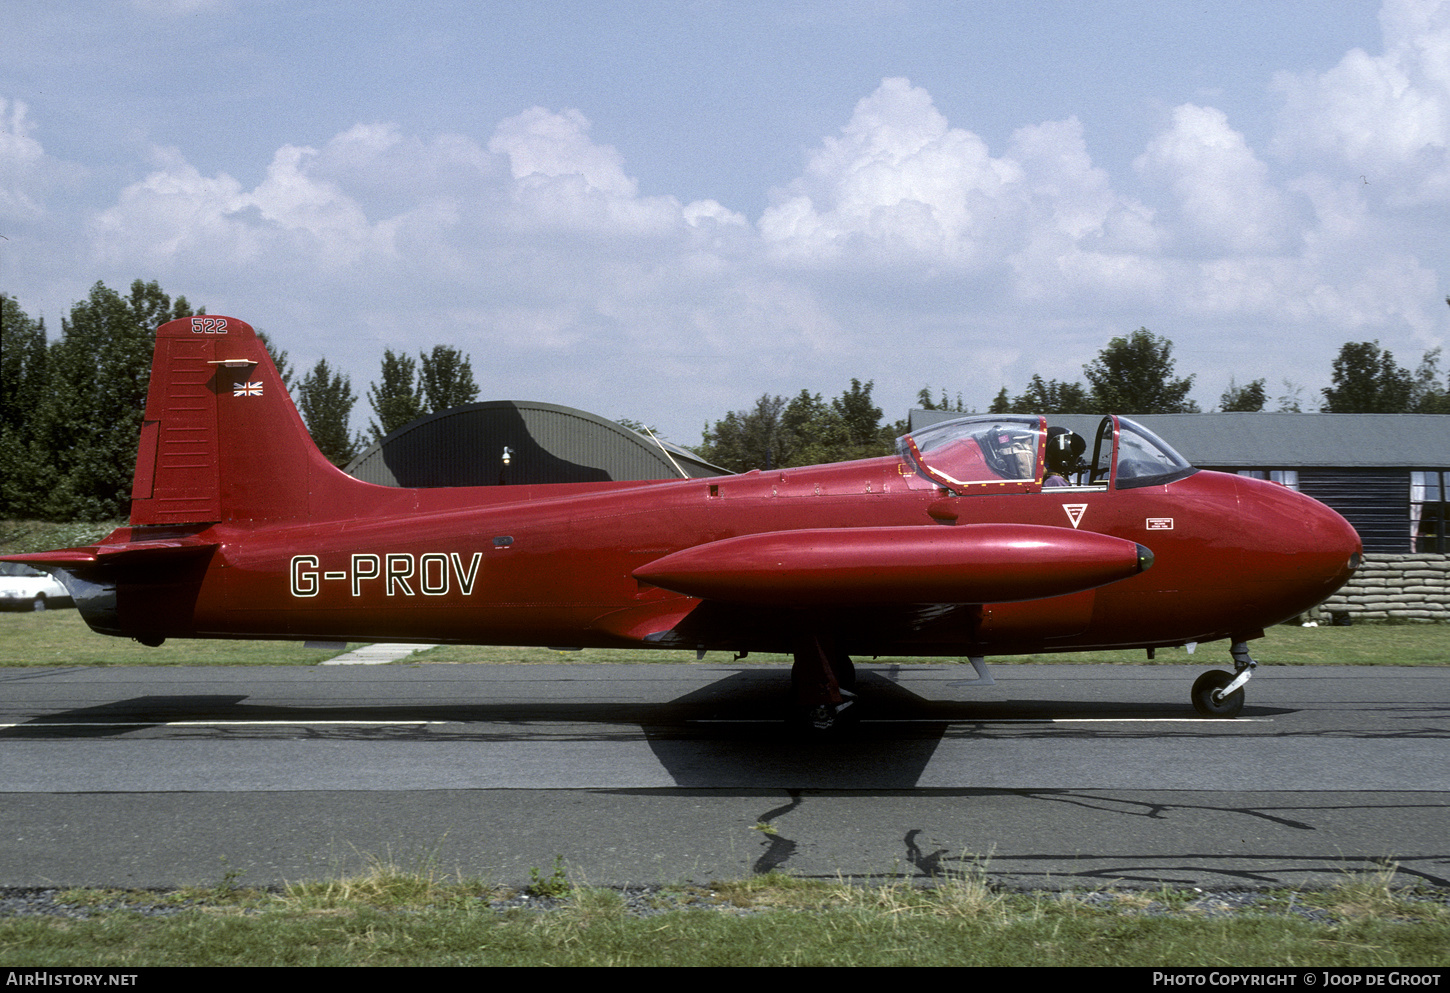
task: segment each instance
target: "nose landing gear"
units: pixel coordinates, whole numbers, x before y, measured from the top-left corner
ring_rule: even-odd
[[[1231,653],[1235,666],[1234,673],[1218,670],[1211,670],[1202,674],[1195,680],[1191,692],[1192,703],[1197,713],[1207,718],[1232,718],[1238,716],[1244,705],[1244,687],[1258,663],[1249,655],[1246,642],[1237,641],[1232,644]]]

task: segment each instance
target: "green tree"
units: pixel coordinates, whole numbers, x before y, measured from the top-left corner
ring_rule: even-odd
[[[1044,381],[1040,375],[1034,374],[1025,392],[1013,400],[1013,410],[1023,413],[1066,414],[1093,413],[1093,408],[1085,388],[1080,383],[1069,383],[1052,380]]]
[[[374,443],[381,440],[384,436],[423,415],[425,411],[422,397],[419,392],[417,363],[410,355],[394,353],[391,349],[386,349],[382,361],[381,380],[370,385],[368,397],[377,419],[369,424]]]
[[[1052,380],[1044,381],[1040,375],[1034,374],[1026,390],[1015,398],[1010,396],[1005,386],[999,391],[986,413],[999,414],[1013,413],[1030,414],[1078,414],[1093,413],[1095,409],[1085,388],[1080,383],[1069,383]]]
[[[1267,400],[1266,380],[1262,377],[1240,388],[1231,376],[1230,385],[1220,397],[1220,412],[1261,412]]]
[[[44,516],[57,520],[101,520],[126,514],[149,379],[155,328],[168,321],[196,314],[183,296],[174,301],[154,283],[135,280],[126,298],[99,281],[62,322],[62,337],[49,348],[49,391],[37,424],[37,441],[52,461],[54,483],[46,496]]]
[[[939,400],[933,402],[929,385],[924,387],[917,393],[917,401],[920,409],[932,411],[947,411],[961,413],[970,413],[971,411],[964,403],[962,394],[958,392],[954,402],[949,400],[946,390],[942,388]]]
[[[842,421],[846,431],[848,448],[842,452],[838,460],[863,458],[886,453],[881,451],[880,424],[883,412],[872,400],[874,381],[868,381],[863,385],[859,379],[851,378],[851,387],[832,401],[832,408]]]
[[[350,431],[349,425],[352,409],[356,401],[349,378],[332,370],[325,358],[321,358],[313,369],[300,383],[297,390],[299,410],[317,447],[328,460],[338,467],[345,467],[358,453],[360,442]]]
[[[852,443],[847,423],[835,404],[826,402],[820,393],[814,394],[804,389],[789,402],[781,414],[781,429],[778,437],[779,467],[820,464],[848,460]]]
[[[469,359],[456,349],[446,345],[435,345],[431,353],[421,353],[421,392],[426,412],[435,413],[457,406],[474,402],[480,392],[474,381]]]
[[[1411,373],[1398,365],[1390,351],[1381,349],[1376,339],[1371,342],[1345,343],[1333,363],[1332,386],[1321,389],[1325,400],[1322,411],[1332,413],[1398,413],[1410,411],[1416,381]]]
[[[827,463],[890,454],[895,434],[879,425],[882,412],[871,399],[874,383],[852,379],[850,388],[829,402],[805,389],[788,402],[781,396],[762,395],[751,410],[735,411],[706,429],[699,454],[708,461],[737,472]]]
[[[1172,343],[1169,339],[1155,335],[1144,327],[1127,336],[1113,338],[1093,362],[1084,367],[1084,374],[1089,383],[1092,408],[1096,411],[1128,414],[1139,413],[1198,413],[1197,403],[1188,398],[1195,377],[1173,378],[1174,362],[1171,357]]]
[[[659,438],[659,430],[656,425],[650,424],[628,417],[615,418],[615,423],[647,438]]]
[[[1415,408],[1416,412],[1429,413],[1450,414],[1450,373],[1447,373],[1444,385],[1440,385],[1438,379],[1438,365],[1441,349],[1437,347],[1425,354],[1416,372],[1416,385]],[[1447,296],[1445,302],[1450,306],[1450,296]]]
[[[13,297],[0,293],[0,517],[41,517],[45,494],[54,483],[52,463],[47,451],[37,444],[38,417],[46,403],[49,389],[48,352],[44,323],[30,318]]]
[[[280,379],[290,393],[294,384],[294,374],[288,358],[288,352],[274,347],[269,335],[265,331],[256,330],[256,336],[272,359],[278,371]]]
[[[706,429],[699,454],[708,461],[734,472],[780,467],[781,417],[787,402],[781,397],[766,394],[758,399],[753,409],[733,411]]]
[[[1299,413],[1303,412],[1302,400],[1303,386],[1285,377],[1282,381],[1284,392],[1276,399],[1276,412]]]
[[[30,318],[9,294],[0,294],[0,396],[0,426],[17,427],[29,423],[45,396],[47,385],[47,346],[44,323]]]
[[[1450,374],[1447,375],[1442,386],[1439,369],[1440,348],[1435,348],[1425,354],[1415,373],[1411,407],[1414,412],[1421,413],[1450,414]]]

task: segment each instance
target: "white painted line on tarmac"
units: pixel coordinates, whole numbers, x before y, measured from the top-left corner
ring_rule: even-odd
[[[0,730],[14,729],[131,727],[150,728],[184,727],[330,727],[435,726],[480,723],[468,721],[448,720],[279,720],[118,721],[53,722],[46,721],[0,724]],[[1239,718],[1231,720],[1203,718],[1022,718],[943,721],[931,719],[859,721],[863,724],[1002,724],[1163,723],[1218,724],[1271,723],[1272,719]],[[699,724],[777,724],[782,722],[763,719],[702,719],[684,722]]]
[[[267,727],[360,726],[413,726],[454,724],[461,723],[456,721],[404,720],[369,721],[353,720],[318,721],[280,720],[253,720],[249,721],[135,721],[37,722],[14,724],[0,724],[0,730],[14,729],[143,727],[147,728],[166,727]]]
[[[919,718],[915,719],[859,719],[856,724],[949,724],[953,725],[976,724],[1107,723],[1188,723],[1192,724],[1273,723],[1273,718],[1145,718],[1016,718],[946,719]],[[689,723],[751,724],[756,723],[781,723],[767,719],[700,719]]]
[[[324,665],[373,665],[390,663],[421,650],[428,649],[437,646],[427,644],[379,643],[364,646],[352,652],[344,653],[319,664]]]

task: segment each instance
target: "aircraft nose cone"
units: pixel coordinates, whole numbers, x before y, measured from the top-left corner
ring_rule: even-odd
[[[1362,543],[1355,529],[1338,512],[1310,497],[1278,485],[1241,477],[1240,511],[1247,518],[1251,518],[1259,538],[1256,547],[1244,551],[1246,592],[1259,611],[1276,619],[1265,622],[1276,623],[1302,613],[1319,604],[1347,582],[1361,563]]]
[[[1362,540],[1353,527],[1344,517],[1329,507],[1304,496],[1311,504],[1306,529],[1326,572],[1326,581],[1331,588],[1323,595],[1327,597],[1346,583],[1362,563]]]

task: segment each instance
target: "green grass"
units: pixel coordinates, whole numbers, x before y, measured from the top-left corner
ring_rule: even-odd
[[[0,520],[0,554],[12,554],[81,546],[94,543],[125,523],[120,521],[90,523],[84,522],[59,523],[27,520],[6,520]]]
[[[1360,624],[1344,627],[1283,625],[1269,629],[1264,638],[1250,643],[1250,651],[1259,663],[1271,665],[1442,665],[1450,663],[1450,624]],[[409,662],[455,663],[550,662],[593,663],[673,663],[695,661],[694,652],[588,649],[571,653],[545,649],[462,646],[442,646],[410,656]],[[994,657],[987,660],[994,665],[1019,663],[1229,665],[1227,641],[1201,645],[1192,656],[1183,648],[1157,650],[1151,663],[1142,649]],[[719,652],[706,655],[706,661],[713,663],[790,665],[788,655],[753,654],[735,663],[731,654]],[[911,665],[966,662],[965,658],[893,657],[879,661]],[[870,658],[857,658],[857,663],[872,664]]]
[[[6,966],[471,965],[952,965],[1275,966],[1442,967],[1450,963],[1450,911],[1442,893],[1396,888],[1392,872],[1353,878],[1327,891],[1266,891],[1232,912],[1185,891],[1013,893],[995,891],[982,869],[920,886],[905,880],[874,886],[805,880],[774,874],[738,881],[630,892],[580,887],[543,908],[505,887],[379,866],[361,878],[289,886],[279,892],[217,888],[168,892],[67,891],[66,902],[87,909],[89,917],[0,917],[0,963]]]
[[[0,612],[0,666],[117,665],[313,665],[340,654],[338,649],[309,649],[296,642],[230,640],[174,639],[155,649],[127,640],[92,633],[75,610],[63,609],[38,613]],[[1249,647],[1257,660],[1266,665],[1443,665],[1450,661],[1450,625],[1428,624],[1405,625],[1363,624],[1346,627],[1304,628],[1288,625],[1273,628]],[[546,648],[473,646],[440,646],[407,656],[406,663],[571,664],[643,663],[676,664],[696,661],[693,651],[605,650],[560,651]],[[1146,664],[1143,651],[1109,651],[991,658],[991,663]],[[1191,657],[1184,649],[1159,649],[1154,664],[1228,664],[1226,642],[1204,645]],[[729,653],[717,652],[705,656],[710,664],[790,665],[788,656],[755,653],[737,663]],[[965,659],[895,657],[881,661],[912,665],[961,662]]]
[[[130,640],[93,633],[75,609],[58,609],[35,613],[0,612],[0,666],[217,665],[313,665],[339,655],[343,650],[306,648],[302,643],[231,640],[173,639],[153,649]],[[360,647],[352,643],[344,651]]]
[[[1344,627],[1325,626],[1306,628],[1291,623],[1267,629],[1264,638],[1249,642],[1250,653],[1263,665],[1443,665],[1450,661],[1450,624],[1373,624],[1363,623]],[[1140,650],[1044,655],[989,660],[999,664],[1004,662],[1103,663],[1146,663],[1145,652]],[[1156,650],[1154,664],[1229,665],[1227,640],[1199,646],[1192,656],[1183,648]]]

